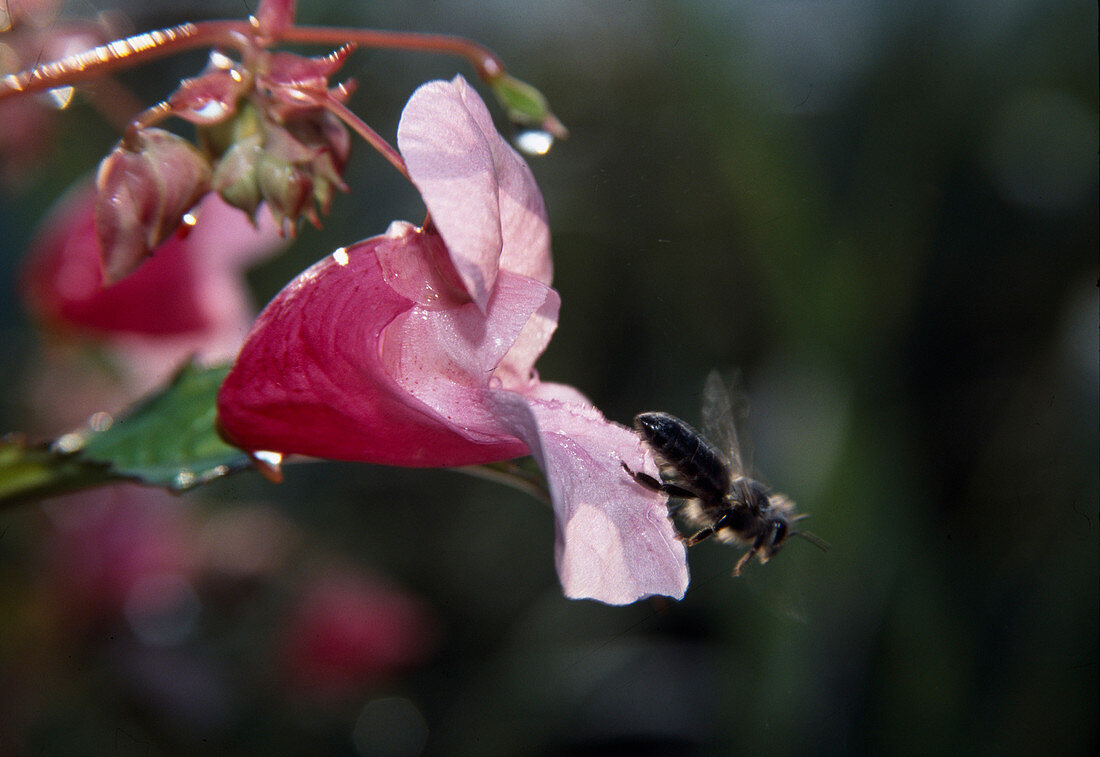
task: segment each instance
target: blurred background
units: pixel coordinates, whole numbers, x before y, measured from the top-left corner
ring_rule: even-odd
[[[743,435],[760,476],[812,513],[812,530],[832,545],[827,555],[795,539],[775,561],[730,578],[737,552],[708,542],[691,550],[692,584],[685,599],[614,607],[563,599],[555,576],[551,512],[518,492],[452,472],[322,463],[292,467],[280,487],[247,473],[183,497],[123,487],[0,512],[0,753],[594,754],[621,747],[640,754],[964,752],[1094,754],[1097,749],[1100,588],[1097,5],[1093,2],[611,1],[301,3],[300,22],[454,33],[482,41],[543,92],[573,134],[532,164],[549,208],[562,310],[558,333],[539,365],[542,378],[574,384],[617,422],[657,408],[696,422],[707,371],[738,369],[751,411]],[[9,152],[0,200],[0,429],[46,433],[39,369],[47,343],[18,298],[21,262],[36,226],[60,192],[94,168],[118,135],[81,96],[34,131],[42,144]],[[382,232],[392,219],[422,219],[421,201],[380,158],[358,142],[346,178],[353,192],[338,197],[322,231],[306,228],[286,253],[251,268],[247,282],[260,305],[301,269],[339,245]],[[404,102],[421,81],[473,72],[457,58],[361,49],[342,70],[360,82],[351,108],[391,140]],[[243,17],[251,2],[69,3],[42,33],[75,19],[139,31],[193,19]],[[203,52],[162,60],[117,78],[151,105],[204,65]],[[96,377],[77,369],[51,386],[59,404]]]

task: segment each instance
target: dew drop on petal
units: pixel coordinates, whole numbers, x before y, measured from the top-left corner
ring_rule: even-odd
[[[231,58],[223,53],[215,50],[210,53],[209,61],[212,67],[224,70],[235,68],[236,62]]]
[[[64,110],[71,104],[75,89],[71,86],[63,86],[50,89],[46,92],[46,96],[47,101],[50,105],[58,110]]]
[[[260,450],[248,453],[252,459],[253,465],[262,476],[273,483],[281,483],[283,479],[281,464],[283,460],[283,455],[279,452]]]
[[[333,258],[336,263],[341,266],[345,266],[349,263],[349,258],[345,247],[340,247],[332,253]]]
[[[193,110],[196,116],[206,122],[216,122],[222,119],[229,113],[230,109],[225,103],[217,100],[211,99],[201,107]]]
[[[548,154],[554,143],[554,136],[547,131],[536,129],[526,129],[517,133],[513,140],[516,147],[525,154],[541,156]]]
[[[82,449],[86,441],[85,437],[81,433],[75,432],[65,434],[57,439],[51,446],[53,451],[60,454],[69,454]]]

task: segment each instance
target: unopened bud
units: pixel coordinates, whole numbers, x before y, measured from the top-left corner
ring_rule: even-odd
[[[518,125],[540,129],[562,140],[568,136],[568,131],[565,127],[550,110],[545,96],[533,86],[506,74],[501,74],[489,83],[496,97],[512,121]]]
[[[135,269],[153,249],[177,229],[184,214],[194,206],[208,190],[211,176],[210,166],[205,157],[187,141],[167,131],[151,128],[138,131],[132,145],[119,144],[101,163],[96,178],[96,234],[103,262],[105,282],[112,283]]]
[[[262,136],[257,135],[238,142],[225,152],[215,168],[212,177],[212,188],[220,194],[227,202],[253,216],[262,198],[258,175],[258,165],[263,155]]]

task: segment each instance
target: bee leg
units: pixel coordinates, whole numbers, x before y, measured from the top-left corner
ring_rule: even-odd
[[[730,515],[724,515],[711,525],[702,529],[692,536],[684,540],[687,546],[692,546],[708,538],[724,528],[730,527],[732,519]]]
[[[693,492],[677,485],[660,481],[649,475],[641,472],[635,472],[628,467],[624,461],[621,464],[624,470],[639,484],[653,491],[657,491],[665,493],[671,496],[686,499],[695,498],[697,495]]]
[[[754,541],[752,548],[741,557],[735,566],[732,576],[736,577],[740,575],[744,567],[747,566],[754,556],[760,554],[770,533],[769,531],[765,531],[758,536]],[[761,562],[767,562],[766,552],[761,558]]]
[[[740,576],[743,569],[759,551],[758,547],[753,547],[740,558],[734,568],[732,574],[735,577]]]
[[[712,527],[706,527],[697,532],[693,535],[689,537],[682,537],[682,541],[689,547],[699,543],[714,535],[717,531]]]

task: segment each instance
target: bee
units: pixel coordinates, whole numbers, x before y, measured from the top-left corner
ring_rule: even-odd
[[[717,372],[711,371],[704,389],[703,423],[714,443],[683,420],[664,412],[644,412],[634,418],[634,427],[657,456],[662,475],[661,481],[642,472],[634,472],[623,462],[623,468],[639,484],[649,489],[662,492],[680,501],[670,507],[670,513],[697,530],[691,535],[680,537],[690,547],[713,536],[721,541],[749,546],[736,564],[732,574],[737,577],[755,556],[763,564],[779,552],[790,536],[800,536],[823,550],[829,548],[825,542],[812,534],[794,529],[794,523],[808,516],[795,514],[795,504],[785,495],[771,490],[746,474],[741,457],[729,394]]]

